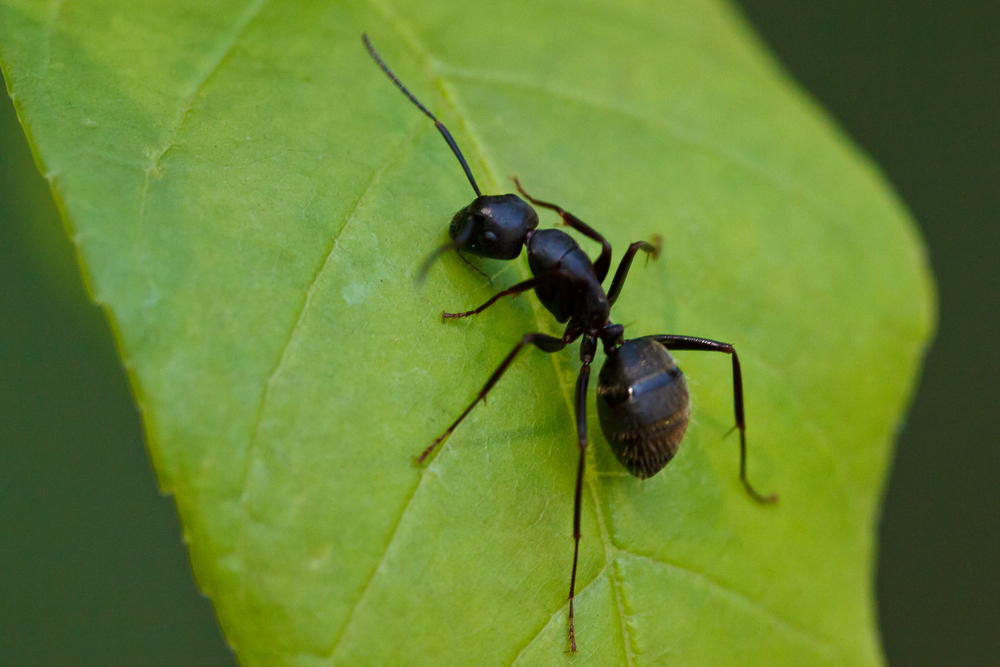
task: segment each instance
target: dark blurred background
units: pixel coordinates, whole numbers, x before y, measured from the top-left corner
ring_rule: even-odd
[[[1000,411],[997,407],[1000,355],[995,336],[1000,320],[1000,147],[1000,3],[831,0],[740,0],[743,10],[790,72],[880,165],[914,214],[927,241],[940,295],[940,327],[899,446],[883,512],[877,594],[885,652],[892,667],[928,665],[1000,665],[1000,437]],[[86,300],[73,254],[44,181],[38,175],[8,98],[0,99],[0,665],[236,665],[216,626],[211,607],[195,588],[172,499],[160,497],[143,441],[141,426],[103,314]]]

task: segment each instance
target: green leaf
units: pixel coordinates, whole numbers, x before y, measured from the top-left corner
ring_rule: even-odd
[[[56,2],[1,0],[0,61],[40,167],[53,186],[94,299],[106,308],[130,374],[162,487],[176,496],[197,576],[244,665],[545,664],[880,664],[871,587],[878,505],[892,445],[933,321],[933,290],[921,239],[876,170],[788,80],[729,6],[708,0],[666,3],[494,3],[481,9],[416,3]],[[591,414],[577,603],[578,655],[565,655],[576,449],[570,399],[578,362],[574,350],[553,355],[527,350],[424,470],[411,460],[456,417],[523,332],[561,330],[533,295],[502,302],[474,319],[442,325],[440,311],[469,308],[528,275],[526,262],[482,262],[493,287],[452,253],[436,264],[422,288],[412,280],[426,255],[445,240],[449,217],[472,198],[470,189],[440,136],[371,63],[359,40],[364,29],[410,88],[451,128],[485,191],[509,191],[514,173],[538,197],[558,202],[603,232],[620,254],[629,242],[662,233],[666,245],[659,260],[635,266],[612,316],[632,335],[680,333],[734,342],[745,368],[751,480],[782,499],[769,508],[750,501],[738,482],[738,440],[723,439],[733,420],[729,361],[724,355],[680,354],[693,397],[693,425],[677,459],[651,480],[632,479],[616,464]]]

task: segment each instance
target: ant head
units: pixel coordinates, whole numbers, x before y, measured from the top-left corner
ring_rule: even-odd
[[[456,213],[451,222],[449,232],[458,249],[484,258],[511,260],[519,256],[529,231],[534,230],[538,224],[538,216],[534,209],[516,194],[479,196],[470,204]]]

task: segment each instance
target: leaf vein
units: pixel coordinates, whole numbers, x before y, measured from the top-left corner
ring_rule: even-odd
[[[732,603],[736,603],[753,611],[771,622],[785,633],[813,646],[817,652],[831,657],[835,654],[842,657],[843,652],[840,647],[808,630],[799,627],[778,615],[759,600],[754,599],[739,591],[722,584],[705,573],[625,548],[619,548],[619,553],[649,562],[659,567],[677,571],[710,589],[722,594]]]
[[[549,617],[538,631],[525,645],[518,653],[509,667],[513,667],[521,658],[524,653],[538,640],[557,616],[568,612],[568,602],[551,613]],[[582,595],[588,588],[596,583],[609,567],[611,563],[606,563],[595,577],[580,588],[578,595]]]
[[[195,82],[191,91],[186,97],[173,123],[166,142],[159,148],[154,150],[147,148],[146,153],[150,160],[145,168],[140,192],[138,220],[136,226],[136,240],[133,246],[133,259],[138,270],[143,274],[145,263],[138,257],[138,249],[141,243],[143,234],[147,198],[150,186],[150,176],[158,171],[161,160],[174,144],[195,99],[207,82],[229,55],[239,38],[245,31],[249,25],[260,13],[269,0],[254,0],[246,8],[228,38],[219,42],[218,54]]]
[[[353,621],[358,610],[365,599],[375,579],[382,567],[389,553],[392,543],[426,477],[426,473],[420,477],[398,518],[381,557],[377,565],[372,571],[359,596],[338,633],[327,657],[333,658],[336,654]]]
[[[343,224],[333,235],[329,249],[326,253],[322,262],[314,273],[299,309],[298,314],[264,386],[255,415],[250,442],[248,446],[245,469],[241,486],[241,504],[243,525],[247,520],[247,502],[249,487],[250,469],[259,446],[259,438],[264,413],[272,392],[275,380],[281,374],[293,342],[301,326],[318,286],[321,277],[335,254],[340,238],[362,204],[379,184],[385,172],[399,161],[404,153],[402,150],[393,152],[393,157],[387,161],[373,173],[371,179],[344,220]],[[409,138],[410,145],[426,129],[422,128]]]
[[[765,178],[784,190],[791,190],[790,183],[725,149],[718,145],[697,137],[679,126],[635,111],[625,106],[613,104],[592,98],[580,93],[557,87],[540,85],[518,77],[446,67],[444,76],[467,82],[524,89],[552,99],[590,108],[635,122],[664,133],[685,144],[717,157],[728,163]]]
[[[151,164],[147,169],[147,174],[156,170],[162,157],[173,145],[180,130],[183,126],[184,121],[191,109],[193,102],[213,75],[225,61],[232,51],[240,37],[244,34],[248,27],[261,12],[269,0],[255,0],[247,5],[228,38],[219,42],[215,57],[211,60],[209,64],[195,80],[176,118],[170,135],[166,143],[151,158]]]
[[[639,123],[653,130],[667,135],[684,144],[742,170],[759,178],[781,192],[792,194],[819,217],[828,220],[835,217],[824,212],[824,206],[806,190],[794,186],[792,182],[733,152],[684,130],[681,126],[642,114],[623,106],[600,101],[575,92],[550,86],[542,86],[529,81],[510,76],[451,68],[445,65],[442,77],[474,83],[525,89],[549,98],[595,109]]]
[[[340,238],[362,204],[379,184],[385,172],[400,161],[405,154],[404,145],[410,148],[427,129],[422,127],[391,153],[392,157],[377,169],[340,227],[334,234],[329,248],[319,268],[315,271],[297,316],[265,385],[254,419],[251,438],[248,448],[240,495],[241,515],[241,534],[236,547],[237,554],[242,551],[245,530],[248,520],[248,504],[250,480],[250,470],[259,448],[260,433],[264,412],[269,401],[275,380],[281,373],[296,335],[300,328],[321,278],[335,254]],[[378,565],[372,572],[351,612],[337,636],[330,655],[335,652],[365,594],[370,586],[387,554],[392,541],[419,487],[418,483],[398,519]]]
[[[606,567],[614,562],[618,551],[611,538],[609,528],[601,507],[599,493],[594,478],[595,465],[592,460],[588,460],[588,464],[591,474],[587,476],[587,483],[591,493],[599,524],[601,537],[605,548]],[[628,666],[634,667],[634,659],[636,655],[628,628],[627,618],[624,607],[624,590],[620,590],[619,582],[614,567],[609,569],[609,577],[622,630],[623,648]]]
[[[62,9],[66,0],[51,0],[49,7],[49,16],[47,21],[43,38],[43,54],[41,70],[39,76],[40,79],[46,79],[51,63],[51,39],[55,32],[57,23],[59,21]]]

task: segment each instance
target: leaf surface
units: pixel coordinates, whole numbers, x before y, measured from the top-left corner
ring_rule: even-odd
[[[176,496],[197,576],[244,665],[528,664],[879,665],[871,584],[878,505],[894,437],[932,325],[934,295],[920,239],[877,171],[786,78],[729,6],[713,1],[658,3],[496,3],[484,9],[437,4],[216,2],[76,3],[0,1],[0,61],[40,167],[52,184],[95,300],[107,308],[139,404],[161,485]],[[404,82],[453,130],[485,192],[509,191],[515,173],[535,196],[559,203],[605,234],[620,254],[630,241],[664,236],[661,258],[634,267],[612,317],[632,336],[673,332],[733,342],[743,360],[750,442],[749,474],[759,488],[782,496],[777,507],[758,507],[738,483],[738,440],[723,438],[733,421],[729,359],[721,355],[679,353],[693,394],[693,422],[677,459],[651,480],[634,480],[616,463],[591,414],[577,606],[580,653],[564,654],[576,454],[571,407],[577,353],[526,352],[423,470],[411,460],[456,417],[523,332],[561,333],[533,295],[502,302],[477,317],[443,326],[440,311],[469,309],[529,274],[525,260],[480,263],[493,287],[452,253],[436,264],[421,288],[413,280],[427,253],[445,241],[449,217],[472,196],[441,136],[372,65],[359,40],[365,29]]]

